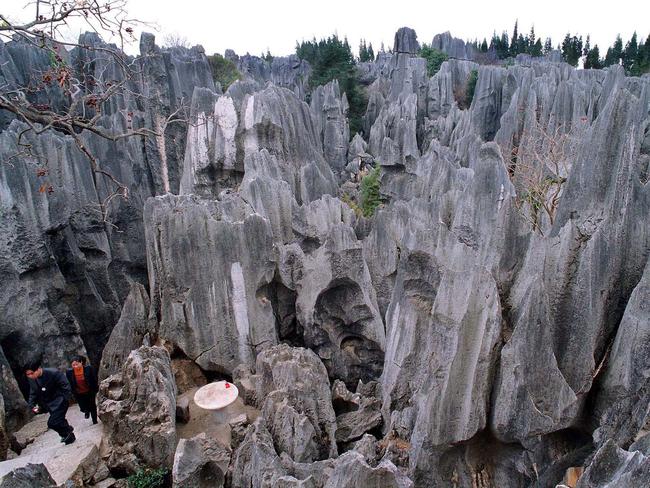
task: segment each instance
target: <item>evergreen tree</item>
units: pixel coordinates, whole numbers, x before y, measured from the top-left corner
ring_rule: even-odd
[[[567,33],[562,44],[562,53],[564,60],[568,63],[573,66],[577,66],[579,60],[582,54],[582,50],[583,46],[582,36],[578,37],[572,36],[568,33]]]
[[[375,56],[374,51],[372,45],[372,43],[370,43],[367,50],[368,61],[373,61],[375,60]]]
[[[536,57],[541,56],[542,56],[543,52],[542,53],[543,49],[542,45],[541,40],[542,39],[538,38],[537,39],[534,45],[531,49],[531,55]]]
[[[590,45],[590,35],[588,34],[586,38],[585,47],[584,45],[583,55],[586,56],[587,56],[591,48]]]
[[[613,46],[608,49],[605,59],[605,66],[610,66],[615,64],[619,64],[623,53],[623,49],[622,40],[618,34],[616,40]]]
[[[587,52],[584,64],[584,69],[598,69],[602,68],[602,64],[600,59],[600,55],[598,45],[596,45]]]
[[[636,75],[641,73],[638,73],[637,60],[638,49],[637,36],[636,32],[634,32],[631,40],[627,43],[624,51],[622,57],[622,63],[626,72],[626,73]]]
[[[518,21],[516,20],[511,41],[510,46],[509,52],[510,56],[515,57],[518,53],[519,42],[518,25]]]
[[[527,39],[527,53],[534,56],[533,51],[534,48],[537,40],[535,35],[534,24],[531,28],[530,32]]]
[[[480,52],[487,52],[488,50],[488,45],[486,39],[484,38],[481,44],[480,50],[482,51]]]
[[[545,54],[549,54],[553,49],[552,45],[552,41],[550,37],[547,37],[544,44],[543,53]]]
[[[297,55],[311,64],[312,72],[309,83],[312,88],[321,85],[325,84],[334,79],[339,81],[340,90],[346,94],[349,106],[350,133],[361,132],[362,124],[362,117],[367,107],[367,100],[359,82],[354,58],[346,38],[342,43],[336,34],[326,39],[314,40],[297,44],[296,51]]]

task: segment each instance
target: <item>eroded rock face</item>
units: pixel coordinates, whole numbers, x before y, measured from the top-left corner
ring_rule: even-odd
[[[43,464],[28,464],[27,466],[18,468],[4,476],[0,482],[0,487],[5,488],[55,488],[56,484]]]
[[[115,198],[110,206],[108,224],[103,223],[99,206],[114,190],[104,177],[93,178],[88,161],[70,138],[51,129],[39,135],[25,134],[24,142],[31,145],[31,156],[24,155],[16,144],[17,136],[28,127],[3,111],[0,117],[0,159],[13,162],[0,168],[0,306],[4,319],[0,327],[0,341],[11,365],[16,371],[40,354],[50,366],[65,366],[72,355],[83,353],[96,365],[133,282],[146,283],[147,279],[142,213],[144,202],[148,197],[170,191],[178,191],[182,161],[185,150],[185,129],[182,124],[169,124],[163,136],[145,140],[139,137],[126,138],[114,143],[85,133],[80,134],[84,144],[100,159],[102,167],[126,186],[130,199]],[[124,96],[116,96],[105,107],[97,124],[118,132],[127,131],[127,114],[131,112],[133,126],[158,131],[166,117],[189,101],[196,85],[215,90],[210,69],[202,49],[161,49],[155,46],[153,35],[143,34],[140,55],[134,62],[140,72],[127,82]],[[0,80],[9,86],[27,87],[32,79],[50,68],[50,60],[42,50],[19,41],[0,43]],[[80,44],[91,46],[89,50],[75,49],[65,55],[73,78],[84,79],[81,71],[103,82],[125,81],[113,57],[101,49],[105,46],[95,33],[81,35]],[[29,96],[31,102],[45,104],[55,110],[66,110],[72,100],[54,85]]]
[[[256,398],[261,402],[262,416],[279,452],[286,452],[295,462],[310,462],[336,456],[336,421],[332,403],[327,371],[318,357],[310,350],[281,344],[273,347],[259,354],[256,363]]]
[[[152,299],[152,313],[160,318],[158,333],[160,338],[171,342],[203,369],[231,374],[239,363],[254,364],[256,353],[278,342],[271,303],[264,295],[264,287],[272,281],[274,270],[273,241],[269,222],[253,212],[240,197],[225,195],[222,201],[201,200],[195,197],[166,195],[149,201],[145,207],[147,243]],[[200,242],[202,251],[197,252],[195,245]]]
[[[204,433],[189,439],[181,439],[176,449],[172,471],[172,487],[177,488],[218,488],[223,487],[225,479],[225,473],[230,460],[230,452],[219,444],[213,439],[208,439]]]
[[[144,467],[171,467],[173,459],[176,441],[175,422],[176,390],[168,352],[164,348],[143,346],[131,352],[119,373],[113,375],[102,381],[98,398],[99,416],[105,427],[106,436],[104,439],[108,453],[107,463],[109,468],[118,472],[130,474]]]
[[[410,488],[414,485],[405,475],[398,470],[392,462],[388,461],[382,461],[377,467],[373,468],[366,463],[362,455],[354,451],[350,451],[342,455],[337,461],[331,477],[326,484],[325,488],[345,487],[350,488],[360,486],[378,488],[382,487],[399,488]]]
[[[607,441],[597,452],[592,461],[580,479],[577,488],[602,488],[609,487],[614,488],[630,486],[643,486],[650,483],[650,459],[639,451],[629,452],[619,448],[611,441]]]

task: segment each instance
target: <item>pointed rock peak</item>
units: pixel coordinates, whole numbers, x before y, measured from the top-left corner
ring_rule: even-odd
[[[420,48],[415,30],[408,27],[403,27],[397,30],[395,35],[393,51],[396,53],[400,53],[417,54]]]

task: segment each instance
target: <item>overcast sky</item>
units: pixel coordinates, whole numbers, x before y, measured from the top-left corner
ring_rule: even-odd
[[[152,26],[144,29],[155,32],[159,45],[167,33],[175,33],[187,39],[190,43],[203,45],[208,53],[223,52],[229,47],[239,53],[259,54],[268,48],[275,55],[293,54],[297,40],[320,38],[336,32],[341,37],[347,36],[355,52],[361,37],[372,43],[377,52],[383,40],[387,49],[392,46],[394,33],[400,26],[409,26],[416,30],[420,42],[430,42],[435,34],[449,30],[455,36],[465,39],[490,38],[494,30],[511,32],[517,18],[520,32],[527,33],[533,23],[538,37],[550,36],[556,46],[568,31],[581,35],[591,34],[592,44],[599,44],[602,56],[619,32],[626,42],[635,30],[644,40],[650,32],[650,0],[616,0],[602,1],[542,0],[535,2],[509,0],[477,1],[473,0],[451,1],[376,0],[372,1],[336,0],[313,2],[290,0],[207,1],[203,0],[129,0],[128,10],[131,16],[157,25],[157,33]],[[0,11],[15,18],[21,15],[21,5],[28,2],[21,0],[0,0]],[[128,50],[137,51],[137,44]]]

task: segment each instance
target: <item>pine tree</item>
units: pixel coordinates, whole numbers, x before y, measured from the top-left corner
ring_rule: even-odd
[[[482,51],[480,52],[487,52],[488,50],[488,45],[486,39],[484,38],[481,44],[480,50]]]
[[[372,45],[372,43],[370,43],[367,50],[368,61],[373,61],[375,60],[375,56],[374,51]]]
[[[584,64],[584,69],[598,69],[602,68],[602,64],[600,58],[599,50],[598,45],[596,45],[587,52]]]
[[[518,33],[518,21],[516,21],[515,24],[511,41],[510,46],[509,52],[510,56],[515,57],[518,53],[519,34]]]
[[[549,54],[553,49],[552,45],[552,41],[550,37],[547,37],[544,44],[543,53],[545,54]]]
[[[541,56],[542,56],[542,52],[543,48],[542,46],[541,39],[539,38],[538,37],[534,45],[531,49],[531,55],[536,57]]]
[[[537,40],[535,35],[534,26],[534,24],[531,28],[529,35],[527,39],[527,53],[534,56],[533,50],[535,46]]]
[[[635,31],[631,39],[627,44],[624,51],[623,50],[622,61],[626,73],[634,75],[638,75],[638,74],[637,59],[638,50],[637,35]]]
[[[591,48],[590,45],[590,35],[588,34],[586,38],[585,46],[583,51],[583,55],[586,56],[587,56]]]
[[[617,64],[620,64],[620,60],[622,56],[623,52],[623,48],[621,36],[618,34],[616,40],[613,46],[608,49],[605,59],[605,66],[609,66]]]

